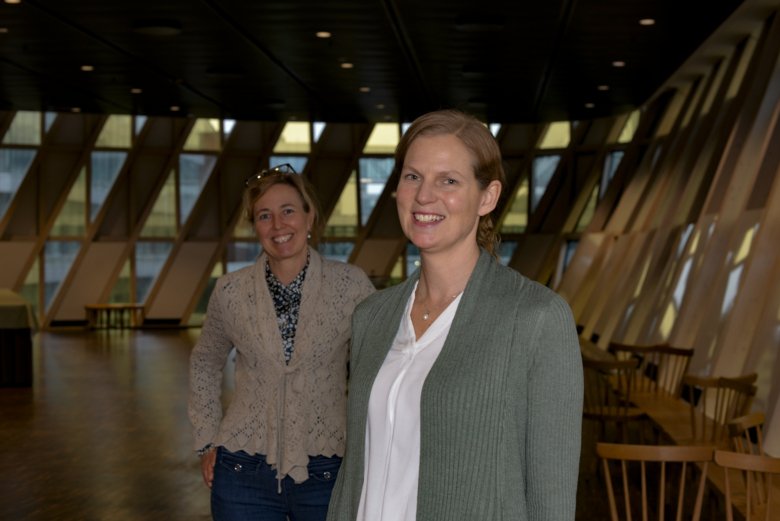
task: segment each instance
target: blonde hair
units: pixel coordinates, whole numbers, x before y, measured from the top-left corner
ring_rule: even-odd
[[[303,203],[303,208],[306,213],[313,213],[313,223],[310,231],[312,243],[316,245],[321,235],[321,220],[318,202],[313,189],[308,181],[301,174],[272,172],[266,175],[252,179],[244,192],[243,201],[244,217],[250,225],[254,225],[254,205],[271,187],[282,184],[289,185],[297,191]]]
[[[422,115],[415,120],[401,138],[395,152],[394,175],[398,176],[403,168],[405,157],[412,142],[421,136],[444,135],[452,135],[458,138],[470,152],[473,159],[472,165],[475,177],[483,190],[493,181],[499,181],[502,187],[506,184],[500,149],[493,136],[481,121],[470,115],[456,110],[441,110]],[[480,217],[477,235],[477,244],[496,258],[499,240],[491,213]]]

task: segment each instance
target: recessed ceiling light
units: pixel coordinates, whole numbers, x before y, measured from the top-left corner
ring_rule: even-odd
[[[85,64],[80,67],[81,70],[85,72],[90,72],[94,71],[94,66],[92,65]]]
[[[602,91],[608,91],[610,87],[607,85],[599,85],[597,88],[597,90]]]
[[[591,109],[595,107],[595,104],[591,102],[587,102],[589,103],[585,103],[585,107],[589,109]]]
[[[318,31],[314,34],[317,38],[326,39],[331,37],[332,33],[328,31]]]
[[[140,94],[144,91],[140,88],[131,88],[130,91],[133,94]]]
[[[75,113],[79,113],[81,112],[81,108],[79,107],[72,107],[71,110],[71,112]]]
[[[655,19],[649,18],[639,19],[639,24],[643,26],[651,26],[655,24],[656,23]]]
[[[385,105],[381,103],[380,103],[376,105],[376,108],[379,110],[383,110],[385,107]]]
[[[180,107],[176,105],[173,105],[169,107],[171,112],[176,112],[180,111]]]
[[[0,27],[0,34],[4,34],[8,33],[8,28],[4,27]]]
[[[620,60],[617,60],[612,62],[613,67],[620,68],[625,67],[626,63],[624,61]]]
[[[5,0],[5,3],[8,4],[20,4],[21,2],[21,0]]]
[[[350,62],[342,62],[339,66],[343,69],[350,69],[354,68],[354,64]]]
[[[366,86],[363,86],[359,88],[359,91],[362,93],[368,93],[371,91],[370,87]]]

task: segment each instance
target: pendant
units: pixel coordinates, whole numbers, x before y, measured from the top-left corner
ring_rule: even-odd
[[[429,319],[430,315],[428,311],[427,310],[423,313],[422,318],[425,322],[426,321]]]

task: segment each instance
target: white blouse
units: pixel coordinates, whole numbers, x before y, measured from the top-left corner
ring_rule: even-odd
[[[375,379],[370,396],[366,429],[364,480],[357,518],[358,521],[414,521],[416,516],[420,450],[420,406],[422,387],[445,342],[462,294],[455,298],[418,340],[410,316],[416,291],[412,291],[402,320],[392,346]]]

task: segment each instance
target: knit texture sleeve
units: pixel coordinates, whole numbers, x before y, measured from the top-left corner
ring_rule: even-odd
[[[194,449],[197,450],[214,441],[223,415],[221,401],[222,373],[233,344],[227,332],[225,320],[224,287],[229,284],[221,280],[210,297],[206,316],[200,337],[191,353],[190,360],[190,388],[188,408],[189,417],[194,429]]]
[[[576,493],[580,455],[583,389],[583,377],[578,339],[570,308],[562,298],[554,294],[541,313],[540,325],[536,333],[536,348],[532,358],[529,373],[528,417],[526,443],[526,495],[529,512],[529,521],[558,521],[575,520]]]

